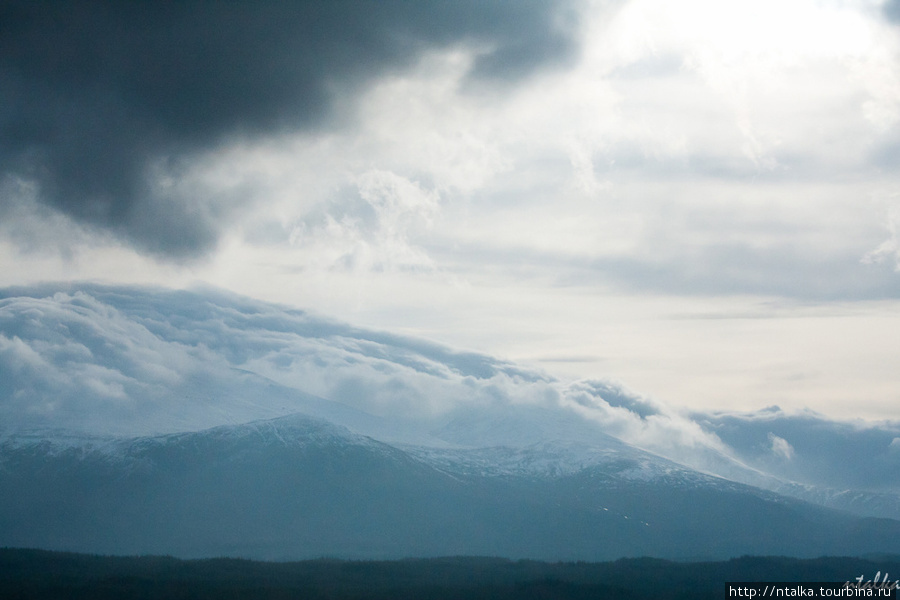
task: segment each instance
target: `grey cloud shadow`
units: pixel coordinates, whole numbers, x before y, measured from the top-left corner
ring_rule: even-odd
[[[597,286],[633,292],[650,292],[689,296],[767,295],[804,301],[848,300],[853,301],[900,298],[900,280],[890,264],[865,264],[861,262],[862,255],[816,256],[795,245],[779,244],[766,248],[756,248],[744,243],[715,243],[696,249],[685,248],[674,240],[648,249],[644,256],[576,256],[524,247],[495,247],[473,244],[463,248],[452,248],[453,256],[463,272],[469,262],[525,279],[549,277],[556,287]],[[440,259],[451,248],[430,243],[427,248],[431,255]]]
[[[900,1],[896,0],[886,0],[882,6],[882,13],[887,20],[895,23],[900,23]]]

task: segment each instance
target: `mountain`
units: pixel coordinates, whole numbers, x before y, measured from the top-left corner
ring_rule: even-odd
[[[829,485],[847,483],[846,478],[825,479],[799,461],[796,472],[771,468],[772,447],[790,459],[790,426],[767,432],[768,451],[751,440],[789,418],[770,410],[768,423],[758,416],[687,415],[603,381],[566,382],[483,355],[451,350],[427,341],[360,329],[310,314],[210,290],[176,291],[81,284],[0,290],[0,545],[115,554],[169,554],[183,557],[228,556],[283,559],[329,556],[368,558],[451,555],[483,555],[552,560],[596,560],[645,555],[667,558],[722,558],[747,554],[809,556],[899,551],[900,521],[828,509],[842,493]],[[879,488],[853,487],[844,495],[887,512],[897,490],[889,485]],[[886,423],[864,437],[887,447],[884,461],[890,461],[894,425]],[[843,426],[818,419],[823,440]],[[797,441],[796,455],[806,457],[806,448]]]
[[[594,560],[647,555],[672,558],[769,554],[811,556],[897,550],[900,522],[856,518],[698,472],[624,445],[593,449],[549,444],[517,449],[506,447],[468,449],[398,448],[315,418],[293,416],[197,432],[135,438],[53,439],[13,436],[3,442],[0,470],[0,544],[112,554],[172,554],[183,557],[230,556],[276,559],[320,557],[393,558],[412,556],[481,555],[554,560]]]

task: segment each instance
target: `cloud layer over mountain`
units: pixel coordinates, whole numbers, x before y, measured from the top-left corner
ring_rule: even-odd
[[[312,314],[212,290],[177,291],[78,284],[6,289],[0,292],[0,415],[4,435],[56,430],[78,435],[141,435],[191,431],[299,413],[329,420],[378,439],[436,447],[524,447],[553,440],[601,445],[608,435],[703,471],[770,488],[791,482],[835,490],[851,490],[896,495],[900,478],[900,426],[895,422],[869,423],[832,421],[813,413],[789,414],[775,408],[755,413],[686,413],[607,381],[587,380],[570,383],[481,354],[457,351],[419,339],[358,328]]]

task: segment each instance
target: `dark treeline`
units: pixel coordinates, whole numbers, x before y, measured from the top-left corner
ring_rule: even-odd
[[[745,557],[719,562],[675,562],[644,558],[598,563],[572,562],[560,563],[468,557],[379,561],[355,561],[328,559],[280,563],[230,559],[181,560],[169,557],[112,557],[23,549],[0,549],[0,598],[11,599],[273,599],[433,600],[456,599],[542,600],[585,599],[698,599],[727,598],[726,581],[841,581],[888,576],[892,581],[900,578],[900,557],[791,559],[779,557]]]

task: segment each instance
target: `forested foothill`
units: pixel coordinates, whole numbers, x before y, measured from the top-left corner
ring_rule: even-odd
[[[301,598],[306,600],[329,599],[377,600],[510,599],[708,599],[728,597],[726,582],[745,581],[809,582],[814,581],[853,581],[860,577],[893,581],[900,575],[900,556],[874,556],[866,558],[821,557],[813,560],[776,557],[742,557],[720,562],[676,562],[645,558],[626,559],[599,563],[577,562],[555,563],[475,557],[458,557],[385,561],[354,561],[325,558],[298,562],[261,562],[230,558],[187,560],[159,556],[115,557],[21,549],[0,549],[0,597],[8,600],[43,599],[282,599]]]

